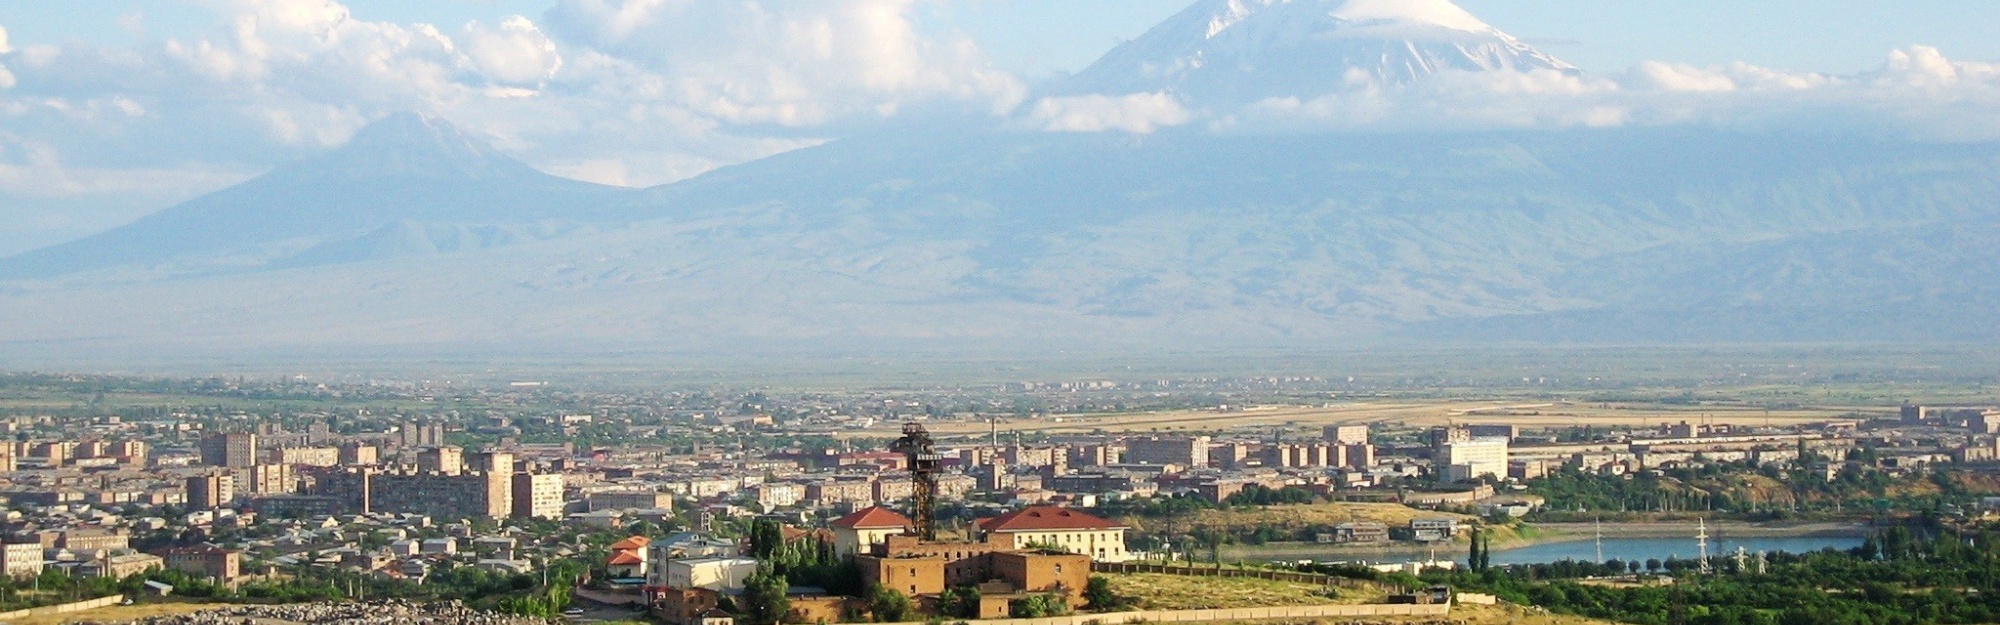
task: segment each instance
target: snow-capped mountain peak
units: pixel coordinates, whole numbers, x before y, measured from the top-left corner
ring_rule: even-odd
[[[1485,32],[1493,30],[1489,25],[1448,0],[1348,0],[1328,9],[1328,15],[1334,19],[1357,24],[1382,23],[1422,24],[1469,32]],[[1301,2],[1301,6],[1314,3]]]
[[[1167,92],[1196,107],[1223,108],[1275,97],[1311,98],[1353,85],[1358,75],[1377,85],[1410,84],[1444,71],[1576,71],[1575,67],[1540,51],[1491,26],[1449,0],[1201,0],[1140,37],[1117,48],[1055,90],[1063,94],[1119,95],[1144,92]]]

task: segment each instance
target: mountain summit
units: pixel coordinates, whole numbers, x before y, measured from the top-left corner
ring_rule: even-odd
[[[99,270],[179,275],[347,261],[407,252],[487,246],[485,239],[539,238],[511,233],[467,238],[468,228],[530,223],[547,232],[549,224],[603,219],[612,204],[631,191],[552,176],[502,154],[444,120],[416,113],[397,113],[362,128],[346,145],[321,155],[280,166],[250,181],[185,202],[118,228],[78,240],[0,260],[0,279],[43,278]],[[383,239],[402,242],[385,249]]]
[[[1144,92],[1167,92],[1200,107],[1229,107],[1277,97],[1311,98],[1351,86],[1409,84],[1443,71],[1578,71],[1575,67],[1522,42],[1484,22],[1448,0],[1202,0],[1138,38],[1115,49],[1060,87],[1063,93],[1115,95]]]

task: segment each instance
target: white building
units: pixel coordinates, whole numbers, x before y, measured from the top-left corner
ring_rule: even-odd
[[[41,574],[44,564],[44,549],[38,541],[27,543],[7,543],[0,550],[0,571],[11,578],[28,578]]]
[[[743,589],[746,578],[756,573],[758,564],[754,558],[711,558],[707,559],[688,559],[668,561],[663,579],[656,578],[654,584],[676,589],[706,589],[720,592]]]
[[[909,533],[913,524],[907,517],[888,509],[877,506],[860,510],[829,523],[835,535],[836,552],[842,556],[870,552],[875,545],[885,543],[888,536]]]
[[[1508,476],[1509,439],[1496,437],[1452,441],[1439,445],[1437,462],[1442,477],[1447,481],[1475,480],[1484,477],[1504,478]]]
[[[805,497],[805,486],[793,483],[775,482],[759,485],[753,489],[756,501],[765,511],[769,511],[794,506]]]

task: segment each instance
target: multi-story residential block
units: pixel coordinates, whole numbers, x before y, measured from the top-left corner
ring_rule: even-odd
[[[149,465],[150,455],[150,447],[146,442],[137,440],[117,441],[110,446],[109,453],[123,464],[134,467],[143,467]]]
[[[370,489],[369,510],[381,512],[407,512],[446,518],[503,518],[512,514],[512,476],[480,472],[455,474],[419,471],[415,472],[388,472],[374,475]]]
[[[789,507],[798,504],[805,497],[805,487],[799,484],[783,482],[774,482],[760,485],[752,489],[753,496],[759,505],[766,511]]]
[[[1346,445],[1367,444],[1371,443],[1370,436],[1370,427],[1365,424],[1360,425],[1334,425],[1326,426],[1323,430],[1323,437],[1333,444],[1338,445]]]
[[[257,495],[273,495],[294,494],[296,491],[294,475],[291,466],[287,464],[263,464],[235,471],[239,477],[237,482],[247,493]]]
[[[806,499],[818,505],[827,506],[843,503],[868,503],[874,500],[874,488],[871,480],[863,478],[837,479],[815,481],[806,485]]]
[[[220,433],[204,437],[200,442],[199,448],[202,464],[215,467],[238,468],[246,468],[257,464],[258,436],[252,433]]]
[[[1124,462],[1128,464],[1155,465],[1175,465],[1185,467],[1205,467],[1209,465],[1209,447],[1211,440],[1207,435],[1187,437],[1155,437],[1128,439],[1125,444]]]
[[[376,465],[379,461],[379,451],[376,446],[356,441],[349,441],[338,445],[338,464],[344,466],[367,465]]]
[[[515,473],[515,461],[514,454],[510,452],[494,450],[487,450],[467,454],[464,458],[463,464],[465,470],[510,474]]]
[[[213,510],[223,507],[235,499],[234,477],[226,474],[211,473],[187,478],[185,484],[186,493],[185,503],[190,510]]]
[[[417,466],[419,471],[449,475],[456,475],[462,473],[466,467],[461,449],[457,447],[443,446],[422,449],[417,456]]]
[[[559,474],[516,473],[512,475],[512,516],[519,518],[559,519],[563,517],[565,505],[564,494],[564,477]]]
[[[0,572],[14,579],[30,578],[41,574],[44,566],[44,546],[39,542],[9,542],[0,547]]]
[[[434,447],[444,445],[444,428],[443,424],[408,422],[399,427],[397,441],[404,448]]]
[[[884,474],[881,479],[876,480],[873,485],[874,491],[874,502],[883,503],[906,500],[914,496],[914,483],[907,473]]]
[[[585,497],[587,511],[645,509],[673,509],[673,497],[671,493],[649,490],[623,490],[592,493]]]
[[[739,478],[703,478],[690,480],[687,485],[687,495],[696,499],[705,499],[735,492],[743,487],[743,480]]]
[[[42,459],[47,466],[54,467],[66,466],[74,461],[77,443],[73,441],[44,441],[33,445],[28,455],[34,458]]]
[[[282,447],[269,450],[266,460],[272,464],[330,467],[340,465],[340,449],[333,447]]]

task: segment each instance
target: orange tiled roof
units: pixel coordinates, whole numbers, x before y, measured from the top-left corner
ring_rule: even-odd
[[[1126,526],[1077,510],[1052,506],[1033,506],[995,517],[979,521],[979,527],[990,532],[1019,532],[1026,531],[1122,529]]]
[[[617,551],[608,559],[607,564],[612,566],[640,564],[644,562],[634,553],[630,551]]]
[[[648,547],[650,543],[650,539],[643,536],[633,536],[614,543],[609,548],[615,551],[618,550],[642,550]]]
[[[872,506],[845,516],[832,522],[832,526],[837,528],[858,529],[880,529],[901,527],[906,528],[914,524],[910,519],[892,510],[878,506]]]

